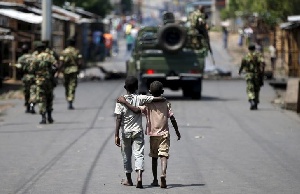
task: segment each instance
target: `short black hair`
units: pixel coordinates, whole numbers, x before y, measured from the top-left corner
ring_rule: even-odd
[[[23,44],[21,48],[23,53],[27,53],[29,50],[29,48],[27,44]]]
[[[132,93],[136,91],[138,88],[138,79],[136,77],[132,76],[128,76],[125,81],[125,85],[124,88],[128,91]]]
[[[254,44],[250,44],[248,47],[248,50],[252,51],[256,50],[254,49],[256,48]]]
[[[156,95],[157,96],[163,94],[163,84],[161,82],[157,81],[153,81],[150,85],[150,91],[152,95]]]
[[[41,49],[39,50],[44,49],[45,49],[46,46],[45,45],[42,41],[38,41],[36,42],[35,43],[35,50]]]
[[[76,42],[74,38],[68,38],[67,41],[67,45],[70,46],[75,46]]]

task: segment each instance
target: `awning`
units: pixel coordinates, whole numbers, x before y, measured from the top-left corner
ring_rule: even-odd
[[[0,15],[6,16],[12,18],[29,23],[36,24],[40,24],[42,21],[42,16],[36,15],[32,13],[28,13],[22,12],[16,10],[10,9],[0,9]]]
[[[10,29],[0,27],[0,34],[6,34],[10,32]]]
[[[294,29],[300,27],[300,22],[285,22],[287,23],[282,23],[280,24],[280,28],[285,30]]]
[[[288,21],[291,22],[299,22],[300,20],[300,15],[296,15],[294,16],[288,16]]]
[[[52,17],[56,19],[67,21],[71,20],[69,18],[62,15],[56,14],[57,13],[52,13]],[[42,10],[34,7],[27,7],[27,10],[37,14],[42,15]]]
[[[81,19],[82,17],[80,15],[70,11],[64,9],[58,6],[53,5],[52,7],[52,11],[55,13],[62,15],[71,19],[74,21],[77,21]]]
[[[0,35],[0,40],[14,40],[14,36],[12,35]]]
[[[9,29],[0,27],[0,40],[14,40],[14,36],[12,35],[10,35],[11,30]]]

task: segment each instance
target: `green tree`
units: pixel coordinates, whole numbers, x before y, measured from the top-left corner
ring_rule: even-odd
[[[132,0],[120,0],[122,14],[127,15],[131,14],[132,12],[132,7],[133,5]]]
[[[270,17],[276,17],[284,21],[287,19],[287,16],[292,15],[299,14],[300,12],[300,6],[297,6],[300,4],[300,0],[290,0],[286,1],[280,0],[230,0],[228,8],[227,7],[229,13],[234,13],[237,11],[242,11],[242,12],[247,14],[252,13],[257,13],[261,15],[270,15]]]

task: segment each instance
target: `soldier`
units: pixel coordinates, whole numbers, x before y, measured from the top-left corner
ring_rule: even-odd
[[[164,12],[163,17],[163,24],[165,25],[169,23],[175,23],[175,17],[173,13],[171,12]]]
[[[255,50],[255,45],[251,45],[248,47],[249,51],[243,59],[238,73],[241,74],[244,69],[246,73],[245,77],[247,85],[247,93],[250,104],[250,110],[256,110],[259,102],[259,97],[260,87],[263,86],[264,69],[265,65],[264,60],[262,54],[256,51]]]
[[[27,44],[24,44],[22,47],[22,56],[19,57],[18,60],[17,68],[20,68],[22,71],[23,75],[22,79],[23,85],[23,90],[25,102],[26,109],[25,112],[28,113],[35,113],[34,107],[30,97],[31,91],[32,89],[30,88],[34,87],[34,76],[30,70],[30,66],[33,60],[33,58],[32,54],[29,53],[29,48]]]
[[[45,46],[42,42],[38,42],[36,46],[37,51],[38,53],[33,62],[32,68],[32,72],[33,72],[35,76],[36,88],[37,100],[39,107],[39,112],[42,116],[42,120],[41,120],[40,124],[46,124],[46,119],[49,123],[53,123],[54,121],[52,117],[53,105],[53,94],[54,84],[53,86],[54,69],[56,69],[52,67],[56,64],[56,61],[54,57],[46,51],[46,47]],[[47,114],[47,119],[46,117],[46,112]]]
[[[195,6],[195,10],[189,15],[189,19],[190,25],[189,33],[197,36],[198,41],[194,40],[193,41],[194,45],[195,43],[197,44],[200,42],[207,47],[210,52],[212,57],[213,57],[213,53],[211,48],[209,35],[208,32],[209,26],[208,28],[207,20],[208,16],[205,12],[205,7],[201,5],[199,6]],[[214,58],[212,58],[213,62],[214,64]]]
[[[190,14],[189,18],[191,30],[195,33],[199,33],[206,37],[207,32],[208,28],[206,20],[207,19],[207,15],[205,14],[205,10],[204,6],[196,6],[194,11]]]
[[[75,92],[77,85],[77,76],[79,72],[81,64],[82,55],[79,52],[75,47],[75,40],[71,38],[72,39],[68,39],[67,43],[68,47],[63,50],[60,56],[60,61],[61,65],[60,70],[61,68],[63,73],[64,79],[64,83],[66,100],[68,101],[68,109],[74,109],[73,104],[73,103],[75,96]]]

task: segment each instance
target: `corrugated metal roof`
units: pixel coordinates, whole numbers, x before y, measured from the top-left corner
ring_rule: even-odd
[[[71,20],[67,17],[54,13],[52,13],[52,17],[57,19],[62,20],[68,21]],[[38,14],[41,15],[42,15],[42,10],[34,7],[27,7],[27,10]]]
[[[0,27],[0,40],[14,40],[14,36],[12,35],[10,35],[11,30],[9,29]]]
[[[285,30],[294,29],[300,27],[300,22],[285,22],[287,23],[282,23],[280,24],[280,28]]]
[[[0,27],[0,33],[9,33],[10,31],[10,29]]]
[[[29,23],[36,24],[38,24],[42,22],[42,16],[36,15],[32,13],[26,13],[11,9],[0,9],[0,14],[8,17],[12,18]]]
[[[53,11],[57,12],[66,16],[69,17],[74,18],[72,19],[77,20],[81,19],[81,16],[80,15],[73,12],[69,11],[57,6],[53,5],[52,8]]]
[[[52,10],[57,13],[61,15],[65,15],[64,16],[69,18],[70,20],[75,22],[79,24],[84,23],[92,23],[98,21],[94,18],[87,18],[83,17],[80,15],[71,11],[65,9],[57,6],[52,6]]]
[[[19,3],[9,2],[0,2],[0,6],[11,7],[25,7],[25,5]]]

